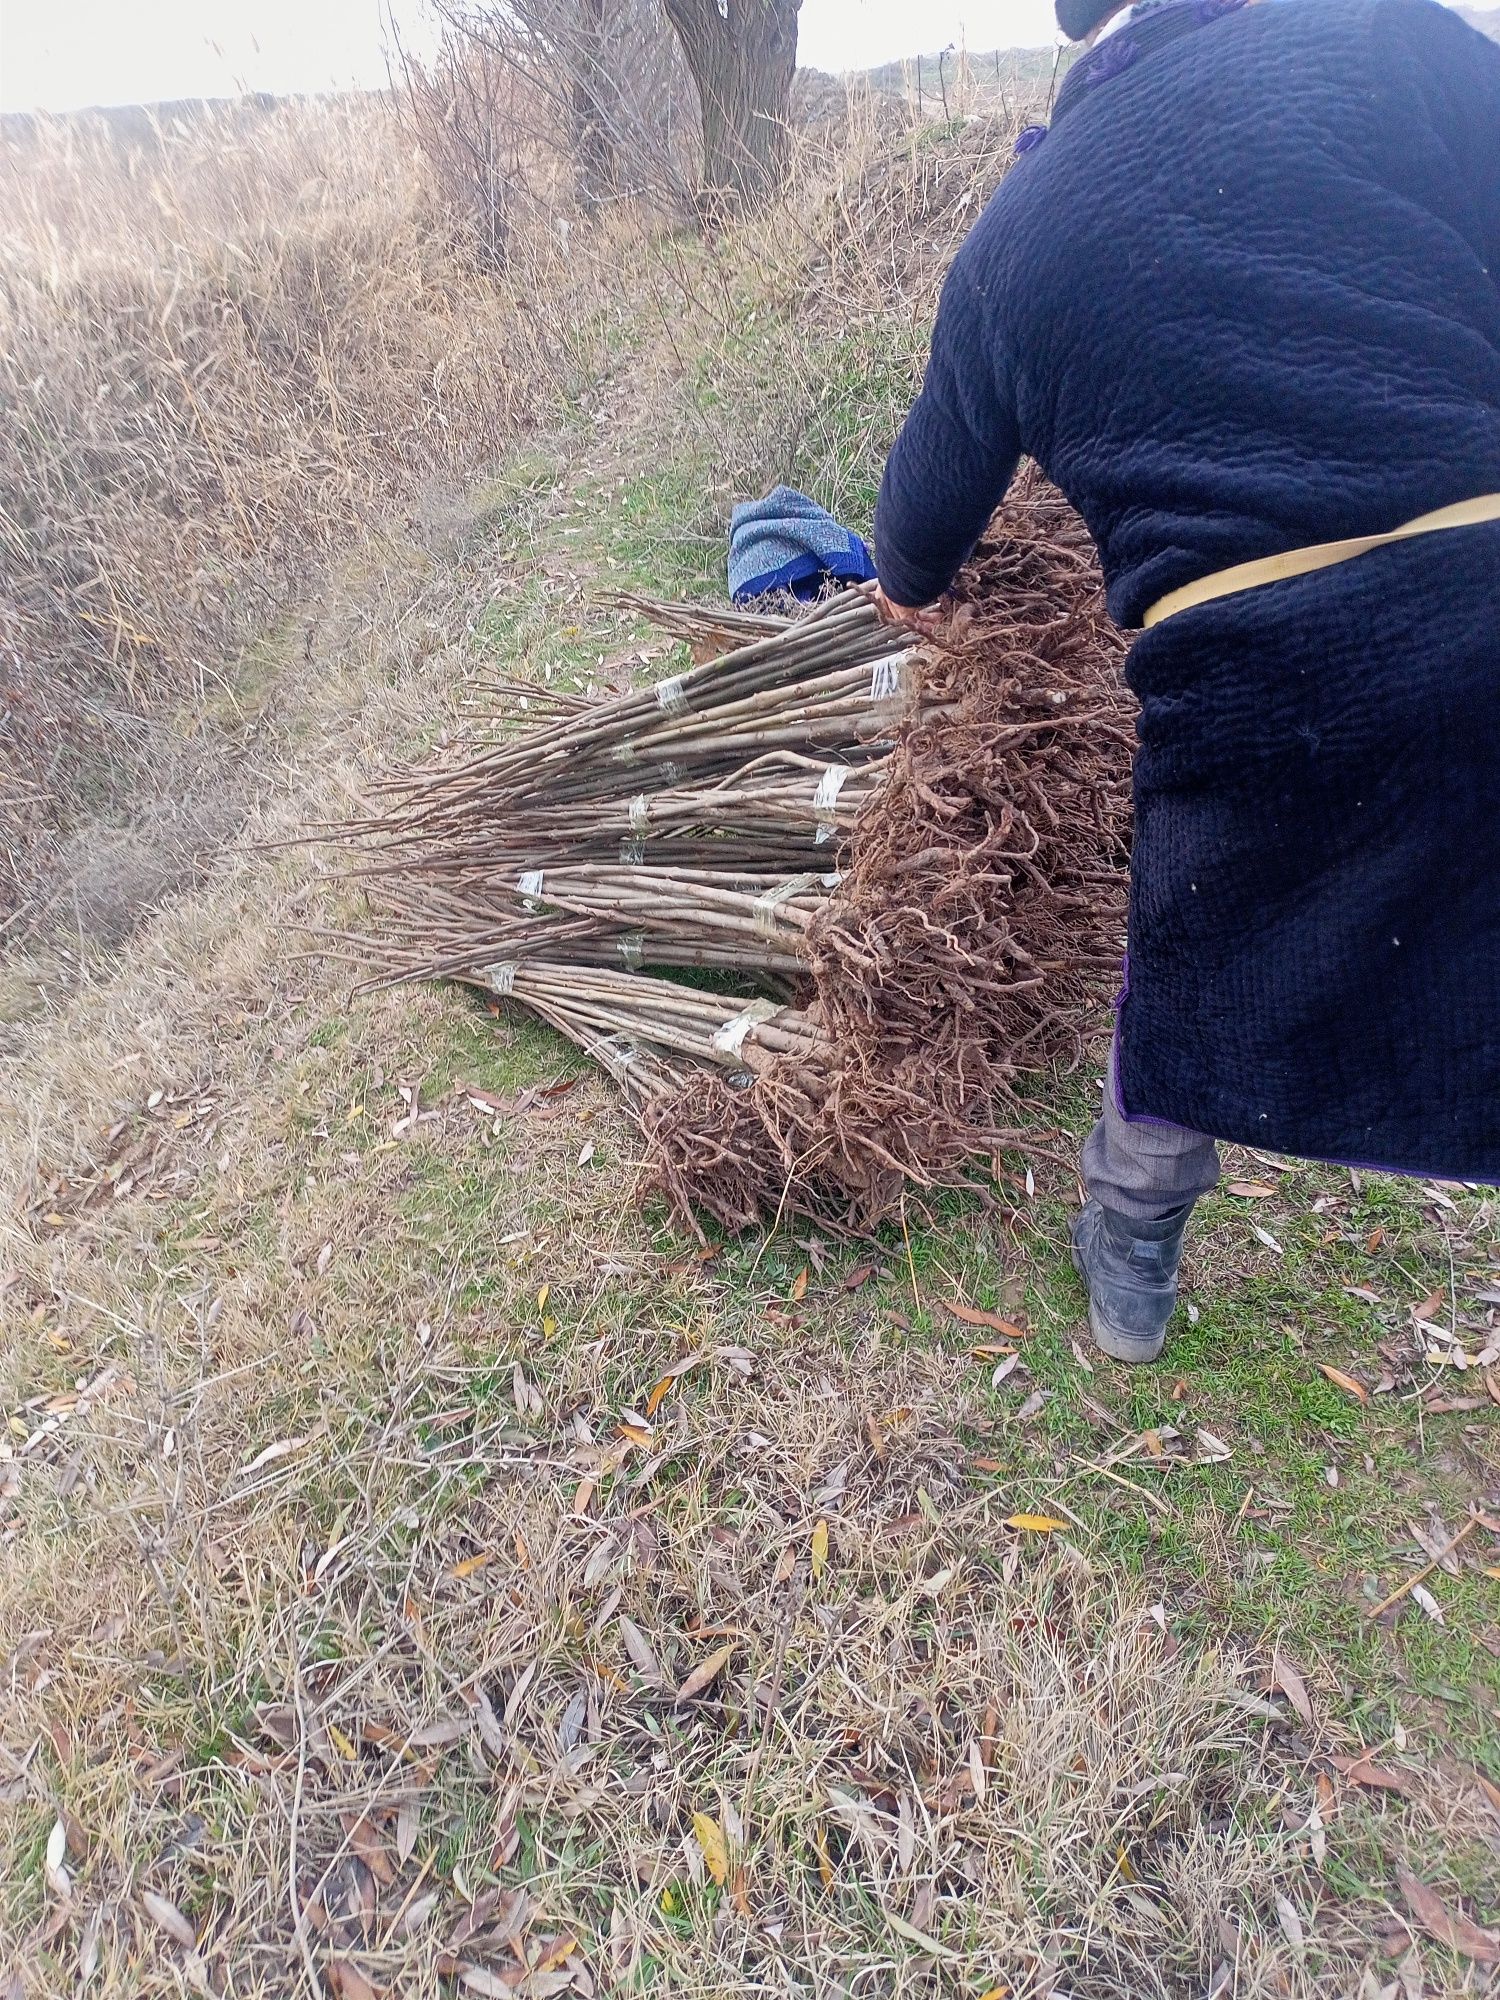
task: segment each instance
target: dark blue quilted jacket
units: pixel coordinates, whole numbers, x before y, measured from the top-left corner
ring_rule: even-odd
[[[1131,22],[1070,75],[1048,135],[1014,166],[963,247],[946,282],[924,388],[890,456],[875,522],[879,575],[895,601],[924,604],[946,588],[1026,451],[1077,505],[1099,544],[1114,617],[1130,627],[1157,597],[1190,579],[1281,549],[1384,529],[1453,500],[1500,489],[1500,49],[1431,0],[1298,0],[1240,8],[1189,0]],[[1500,525],[1408,543],[1307,578],[1218,601],[1155,626],[1134,645],[1128,674],[1142,702],[1128,992],[1121,1017],[1121,1086],[1127,1110],[1294,1152],[1500,1180]]]

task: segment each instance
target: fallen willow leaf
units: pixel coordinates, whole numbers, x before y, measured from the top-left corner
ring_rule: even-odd
[[[887,1923],[898,1935],[921,1948],[924,1952],[947,1961],[956,1961],[960,1955],[887,1909],[883,1913]]]
[[[533,1976],[537,1973],[550,1973],[564,1964],[577,1948],[576,1938],[571,1934],[563,1934],[546,1952],[534,1967]],[[527,1988],[532,1984],[528,1980]]]
[[[325,1969],[325,1978],[337,2000],[379,2000],[378,1990],[358,1967],[346,1959],[331,1959]]]
[[[1321,1869],[1326,1862],[1327,1844],[1324,1816],[1319,1802],[1315,1799],[1310,1809],[1305,1828],[1309,1838],[1309,1851],[1315,1866]]]
[[[810,1550],[812,1573],[815,1580],[820,1578],[827,1563],[829,1544],[829,1532],[827,1519],[820,1519],[814,1526],[810,1539]]]
[[[461,1740],[468,1730],[468,1724],[465,1720],[454,1717],[440,1717],[435,1720],[412,1731],[407,1738],[408,1743],[414,1748],[445,1748]]]
[[[646,1400],[644,1413],[648,1419],[654,1418],[662,1402],[674,1387],[677,1377],[670,1373],[660,1378],[652,1388]]]
[[[727,1665],[734,1651],[735,1643],[732,1639],[712,1653],[690,1672],[677,1691],[675,1701],[680,1704],[696,1698],[714,1681]]]
[[[55,1822],[49,1834],[44,1855],[44,1878],[49,1889],[62,1900],[66,1901],[71,1893],[71,1881],[64,1864],[67,1842],[66,1823],[60,1817]]]
[[[1027,1421],[1039,1414],[1050,1400],[1051,1392],[1045,1389],[1037,1389],[1028,1396],[1015,1413],[1018,1421]]]
[[[799,1271],[794,1279],[789,1292],[789,1298],[794,1303],[800,1302],[806,1295],[810,1277],[809,1267],[804,1265]]]
[[[666,1678],[652,1647],[632,1620],[622,1615],[618,1621],[618,1628],[628,1656],[639,1674],[650,1685],[661,1686]]]
[[[1279,1256],[1284,1255],[1283,1247],[1272,1233],[1259,1225],[1252,1225],[1252,1233],[1267,1247]]]
[[[470,1964],[459,1975],[459,1983],[465,1990],[482,1996],[482,2000],[515,2000],[519,1981],[525,1975],[518,1970],[515,1981],[482,1966]]]
[[[1416,1784],[1409,1775],[1375,1764],[1366,1756],[1353,1757],[1335,1753],[1328,1759],[1348,1782],[1365,1788],[1391,1791],[1406,1797],[1416,1797]]]
[[[441,1901],[441,1894],[437,1891],[428,1891],[407,1906],[400,1920],[400,1928],[406,1936],[413,1937],[424,1927],[436,1912]]]
[[[1213,1433],[1205,1429],[1199,1429],[1196,1434],[1199,1462],[1204,1463],[1218,1462],[1229,1459],[1232,1455],[1231,1448]]]
[[[1409,1908],[1423,1930],[1436,1941],[1480,1963],[1500,1963],[1500,1937],[1481,1928],[1460,1912],[1451,1911],[1434,1890],[1398,1861],[1396,1865],[1396,1878]]]
[[[153,1890],[145,1889],[141,1891],[141,1903],[147,1914],[158,1927],[186,1949],[193,1949],[196,1944],[196,1933],[191,1923],[176,1905]]]
[[[266,1447],[240,1469],[240,1476],[245,1477],[269,1464],[283,1459],[301,1449],[310,1441],[311,1433],[278,1441]]]
[[[961,1301],[948,1300],[944,1302],[948,1311],[962,1323],[999,1332],[1017,1340],[1024,1340],[1026,1336],[1024,1329],[1015,1322],[994,1311],[973,1306]]]
[[[706,1812],[695,1812],[692,1816],[693,1831],[710,1876],[717,1885],[723,1886],[727,1880],[729,1865],[726,1837],[717,1819]]]
[[[1262,1199],[1274,1197],[1276,1189],[1268,1184],[1258,1181],[1237,1180],[1227,1183],[1226,1191],[1229,1195],[1249,1199]]]
[[[88,1915],[80,1941],[78,1956],[78,1972],[80,1984],[86,1986],[98,1968],[100,1955],[99,1946],[104,1917],[104,1911],[96,1906]]]
[[[1369,1392],[1365,1385],[1355,1377],[1328,1362],[1318,1362],[1318,1367],[1327,1380],[1353,1397],[1363,1405],[1369,1402]]]
[[[1301,1954],[1305,1947],[1305,1937],[1301,1918],[1295,1907],[1284,1894],[1276,1894],[1275,1903],[1279,1925],[1288,1943],[1296,1953]]]
[[[1409,1593],[1413,1600],[1433,1622],[1441,1626],[1446,1624],[1444,1612],[1436,1599],[1423,1584],[1413,1584]]]
[[[466,1558],[451,1566],[449,1573],[453,1579],[464,1579],[476,1573],[494,1559],[491,1551],[485,1551]]]
[[[343,1758],[349,1762],[357,1762],[359,1753],[355,1745],[348,1735],[335,1724],[330,1721],[326,1726],[328,1737]]]
[[[1294,1710],[1303,1721],[1311,1726],[1314,1720],[1312,1706],[1306,1685],[1299,1673],[1278,1653],[1273,1659],[1271,1677],[1275,1685],[1286,1695]]]
[[[1016,1530],[1041,1534],[1047,1534],[1064,1528],[1068,1525],[1064,1520],[1048,1515],[1028,1513],[1018,1513],[1005,1518],[1004,1525]]]

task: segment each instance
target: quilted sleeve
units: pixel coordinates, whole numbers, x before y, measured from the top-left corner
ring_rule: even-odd
[[[876,565],[883,588],[895,604],[925,606],[945,592],[1004,495],[1022,452],[1013,404],[987,304],[971,281],[962,252],[944,285],[923,386],[892,449],[884,472],[875,517]]]

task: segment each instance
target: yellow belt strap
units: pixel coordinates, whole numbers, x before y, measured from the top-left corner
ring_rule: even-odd
[[[1146,629],[1170,617],[1215,599],[1310,573],[1345,562],[1377,548],[1409,538],[1453,528],[1500,520],[1500,493],[1492,493],[1452,504],[1421,516],[1387,532],[1300,548],[1239,564],[1194,581],[1162,596],[1146,612],[1141,623]]]

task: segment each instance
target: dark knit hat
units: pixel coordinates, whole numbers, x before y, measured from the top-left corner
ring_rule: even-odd
[[[1060,27],[1070,40],[1081,40],[1119,8],[1122,0],[1055,0],[1056,17]]]

